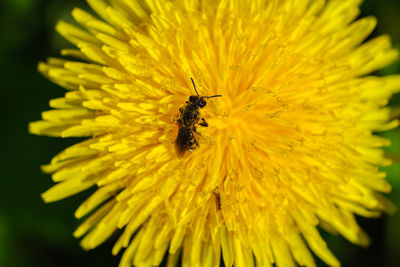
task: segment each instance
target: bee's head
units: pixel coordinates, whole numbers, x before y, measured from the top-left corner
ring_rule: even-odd
[[[206,106],[206,102],[203,97],[198,96],[194,95],[193,95],[189,97],[189,102],[190,102],[196,105],[201,108],[204,108],[202,107]]]

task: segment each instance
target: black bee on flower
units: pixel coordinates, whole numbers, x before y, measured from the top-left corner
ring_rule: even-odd
[[[199,95],[194,82],[193,78],[191,78],[193,85],[195,91],[197,95],[190,96],[185,106],[179,109],[180,115],[177,121],[179,128],[178,135],[176,139],[176,149],[178,157],[183,157],[186,151],[191,151],[197,148],[199,145],[196,135],[199,135],[196,129],[197,125],[207,127],[208,124],[203,117],[200,117],[200,108],[205,107],[207,103],[206,98],[220,97],[223,95],[203,96]]]

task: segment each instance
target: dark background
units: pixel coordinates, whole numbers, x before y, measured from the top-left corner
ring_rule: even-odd
[[[79,240],[72,238],[72,233],[79,223],[73,216],[74,211],[78,206],[92,191],[86,192],[59,202],[44,204],[39,195],[52,185],[50,177],[41,173],[39,166],[46,163],[58,152],[76,142],[76,138],[62,139],[34,136],[28,134],[27,128],[28,122],[40,119],[41,111],[48,110],[48,100],[64,95],[64,90],[45,79],[37,71],[37,63],[44,60],[49,56],[58,56],[60,49],[72,46],[56,34],[54,26],[58,19],[72,21],[70,13],[75,5],[89,10],[84,0],[0,0],[0,102],[1,137],[0,200],[0,267],[99,266],[117,266],[120,257],[112,257],[111,250],[115,237],[93,251],[85,252],[79,247]],[[359,222],[373,240],[370,247],[366,249],[355,246],[340,237],[323,234],[329,246],[341,261],[343,266],[400,266],[400,211],[391,216],[384,216],[378,219],[369,219],[359,218]],[[363,11],[362,16],[375,15],[380,21],[372,36],[387,33],[391,35],[395,47],[400,48],[400,0],[366,0],[362,6]],[[395,163],[390,167],[385,169],[388,173],[388,178],[394,188],[388,199],[400,206],[400,163]],[[387,151],[393,155],[400,156],[400,130],[393,130],[382,134],[392,140],[392,145]],[[400,73],[400,63],[398,61],[377,74],[387,74]],[[391,102],[392,105],[400,105],[400,97],[396,96]],[[319,261],[318,266],[325,265]]]

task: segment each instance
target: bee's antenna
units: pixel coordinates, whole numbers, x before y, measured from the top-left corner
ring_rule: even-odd
[[[211,96],[206,96],[202,98],[209,98],[218,97],[222,97],[222,95],[215,95]]]
[[[193,78],[191,78],[191,80],[193,84],[195,91],[199,97],[199,93],[197,91]]]

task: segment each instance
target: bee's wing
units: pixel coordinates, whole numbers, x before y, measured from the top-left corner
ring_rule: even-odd
[[[175,147],[176,153],[178,158],[183,158],[183,157],[185,154],[187,150],[180,145],[176,144]]]
[[[179,128],[178,135],[176,139],[175,146],[176,153],[179,158],[182,158],[188,149],[187,148],[187,134],[185,130],[185,128]]]
[[[176,149],[178,157],[182,158],[186,151],[192,151],[192,150],[197,148],[198,146],[198,142],[194,134],[193,128],[189,127],[181,127],[180,129],[179,127],[178,135],[176,141]]]
[[[186,152],[187,150],[181,142],[180,144],[178,138],[176,141],[175,147],[176,153],[178,157],[178,158],[182,158]]]

